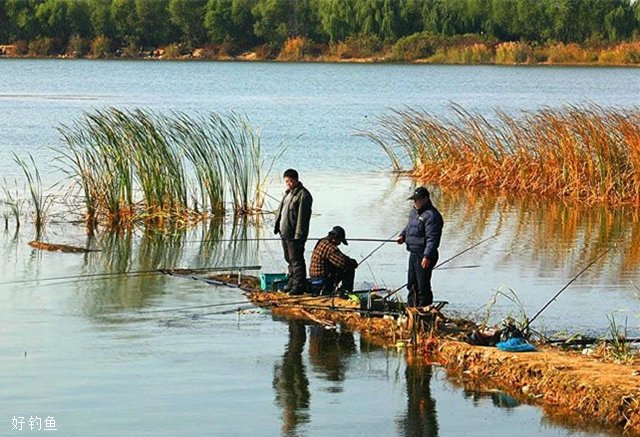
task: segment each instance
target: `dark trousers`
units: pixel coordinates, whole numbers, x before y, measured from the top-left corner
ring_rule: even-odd
[[[409,289],[408,300],[408,305],[413,307],[418,306],[427,306],[433,304],[433,295],[431,285],[431,280],[433,268],[437,263],[438,258],[431,260],[428,268],[422,268],[421,263],[423,256],[421,253],[414,253],[410,253],[408,269],[408,279],[407,288]]]
[[[355,269],[333,269],[328,273],[326,278],[324,278],[325,282],[324,290],[330,293],[332,293],[336,290],[339,284],[341,289],[352,293],[354,287]]]
[[[304,252],[305,240],[288,240],[282,239],[282,245],[285,259],[288,264],[289,285],[293,291],[306,291],[306,265],[304,257]]]

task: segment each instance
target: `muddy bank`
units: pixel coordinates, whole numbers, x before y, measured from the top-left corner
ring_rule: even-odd
[[[520,400],[541,406],[547,414],[557,420],[597,426],[623,432],[628,435],[640,435],[640,360],[625,364],[608,363],[596,358],[540,345],[538,351],[531,353],[507,353],[492,347],[473,346],[456,340],[473,325],[469,321],[453,320],[437,322],[437,337],[433,337],[411,316],[402,318],[361,316],[355,302],[337,298],[304,296],[296,298],[280,293],[250,292],[247,297],[258,305],[271,307],[274,313],[290,318],[302,319],[329,326],[339,325],[345,329],[360,332],[363,338],[372,343],[390,347],[408,347],[408,353],[429,361],[440,361],[450,375],[470,382],[489,381]]]
[[[629,435],[640,435],[640,377],[635,372],[640,366],[607,363],[573,352],[565,352],[543,347],[538,352],[520,354],[503,352],[495,348],[472,346],[461,342],[442,340],[438,348],[437,357],[451,374],[461,374],[470,379],[488,378],[509,393],[539,405],[551,416],[567,415],[577,419],[621,430]]]

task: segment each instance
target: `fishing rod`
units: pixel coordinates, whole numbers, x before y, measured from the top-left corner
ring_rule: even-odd
[[[399,311],[390,311],[374,310],[357,308],[341,307],[329,307],[318,305],[308,305],[286,304],[279,304],[275,302],[269,305],[275,307],[287,308],[314,309],[328,311],[334,312],[332,311],[355,313],[363,313],[373,315],[399,315],[402,313]]]
[[[167,312],[178,312],[187,310],[207,308],[220,307],[226,306],[248,304],[252,302],[245,299],[242,301],[226,302],[225,303],[209,304],[183,307],[164,309],[150,310],[138,311],[137,314],[147,314]]]
[[[64,276],[53,277],[11,281],[4,282],[0,282],[0,286],[5,285],[10,285],[59,280],[79,279],[102,278],[106,278],[120,276],[154,274],[166,274],[171,275],[182,272],[196,272],[219,271],[233,271],[256,270],[260,270],[261,266],[232,266],[228,267],[206,267],[194,269],[178,268],[165,268],[149,270],[145,270],[122,272],[112,272],[89,274],[84,275]]]
[[[621,338],[617,339],[599,338],[581,338],[577,339],[551,339],[544,342],[550,344],[556,344],[560,346],[584,346],[601,342],[608,343],[608,344],[616,342],[627,343],[640,343],[640,338]]]
[[[439,263],[435,266],[433,270],[440,269],[446,264],[454,259],[471,250],[487,241],[495,237],[500,233],[498,232],[493,235],[489,237],[484,239],[477,243],[469,247],[447,259]],[[408,285],[408,282],[403,285],[394,290],[394,291],[383,298],[385,301],[390,297],[394,295],[399,291]]]
[[[359,261],[357,265],[359,266],[363,263],[376,252],[381,248],[388,242],[394,241],[396,241],[391,238],[396,234],[395,230],[387,239],[383,240],[375,240],[377,241],[381,241],[381,244],[378,246],[360,261]],[[354,239],[349,239],[353,241],[359,241]]]
[[[186,241],[182,244],[192,243],[215,242],[262,242],[260,241],[269,242],[278,242],[282,241],[282,238],[238,238],[236,239],[231,238],[227,239],[214,239],[196,240]],[[375,238],[349,238],[349,241],[362,242],[392,242],[396,240],[394,240]],[[324,237],[313,237],[305,239],[308,241],[318,241],[327,237]]]
[[[611,246],[602,252],[577,274],[568,282],[547,302],[527,323],[523,330],[523,331],[527,329],[536,318],[563,292],[576,280],[600,259],[610,251],[612,248]]]

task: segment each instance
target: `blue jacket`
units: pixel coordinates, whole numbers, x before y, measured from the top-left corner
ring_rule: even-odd
[[[437,209],[430,203],[430,202],[421,210],[412,209],[409,222],[405,228],[401,233],[405,240],[407,250],[412,253],[422,254],[422,256],[434,261],[438,256],[438,249],[441,239],[443,224],[443,218]]]

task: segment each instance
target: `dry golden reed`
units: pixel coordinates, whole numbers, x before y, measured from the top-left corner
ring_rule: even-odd
[[[597,105],[567,106],[559,108],[543,108],[535,112],[523,112],[517,117],[502,111],[495,112],[490,119],[479,113],[472,113],[459,106],[453,105],[453,117],[441,118],[422,110],[405,109],[380,118],[381,131],[364,134],[385,150],[395,171],[402,171],[405,163],[411,163],[410,172],[418,179],[444,185],[498,189],[514,193],[529,193],[559,198],[568,198],[590,203],[603,202],[614,204],[640,204],[640,113],[638,109],[605,108]]]

